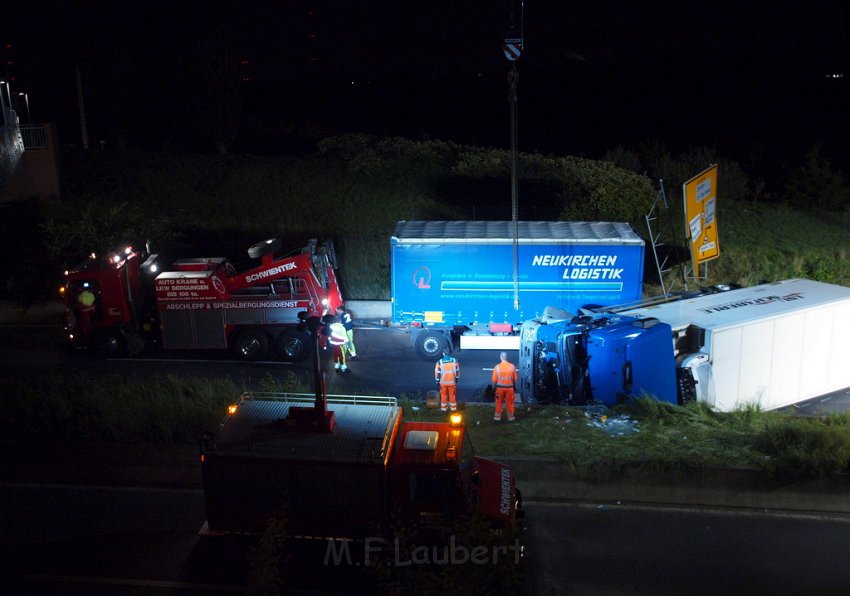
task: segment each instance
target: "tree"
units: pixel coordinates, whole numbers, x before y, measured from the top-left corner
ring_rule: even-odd
[[[234,38],[226,23],[231,22],[223,6],[211,3],[202,10],[184,12],[182,19],[174,19],[182,24],[171,34],[176,43],[173,47],[175,84],[182,94],[190,119],[220,154],[225,154],[238,134],[242,108],[239,90],[240,81],[238,52]]]
[[[850,193],[841,172],[833,169],[829,160],[822,156],[818,144],[810,148],[805,157],[802,165],[792,170],[786,183],[784,194],[784,199],[789,203],[796,206],[822,209],[832,211],[840,210],[847,207],[850,202]]]

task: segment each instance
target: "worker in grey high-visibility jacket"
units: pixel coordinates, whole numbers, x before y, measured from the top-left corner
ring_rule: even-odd
[[[443,350],[443,356],[435,365],[435,380],[440,385],[441,409],[444,413],[449,409],[454,412],[457,408],[456,397],[456,393],[457,381],[459,377],[459,363],[454,357],[450,356],[448,350]]]
[[[503,402],[506,406],[507,412],[507,421],[514,421],[515,405],[515,388],[518,378],[517,370],[515,365],[508,361],[507,356],[507,352],[500,352],[500,363],[494,367],[491,380],[494,385],[495,393],[495,410],[494,421],[500,421],[502,416]]]

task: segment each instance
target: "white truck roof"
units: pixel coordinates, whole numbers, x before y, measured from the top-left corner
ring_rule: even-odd
[[[517,225],[518,229],[518,240],[523,244],[626,244],[643,245],[644,241],[628,223],[620,222],[530,221],[518,221]],[[397,244],[450,243],[513,243],[514,226],[512,221],[399,221],[391,240]]]
[[[850,300],[850,288],[806,279],[791,279],[782,281],[665,303],[622,311],[622,314],[641,317],[654,317],[670,325],[675,331],[692,324],[713,331],[750,322],[778,317],[788,313]]]

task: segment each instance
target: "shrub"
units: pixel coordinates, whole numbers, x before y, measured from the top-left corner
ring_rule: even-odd
[[[786,417],[769,422],[756,438],[756,445],[767,457],[764,464],[765,468],[775,475],[786,479],[797,480],[850,471],[850,413],[819,419]]]
[[[784,200],[793,205],[834,211],[844,209],[850,206],[850,191],[841,172],[833,168],[829,160],[820,154],[820,146],[813,146],[807,153],[803,164],[796,168],[790,173],[784,192]]]

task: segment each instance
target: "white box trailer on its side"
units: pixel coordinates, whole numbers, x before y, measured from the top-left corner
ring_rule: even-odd
[[[725,412],[747,404],[757,405],[767,410],[783,407],[831,392],[850,387],[850,288],[803,279],[793,279],[623,311],[626,315],[656,318],[671,325],[676,342],[691,343],[696,332],[709,363],[698,376],[698,398]],[[690,358],[694,354],[683,354],[679,358]]]

